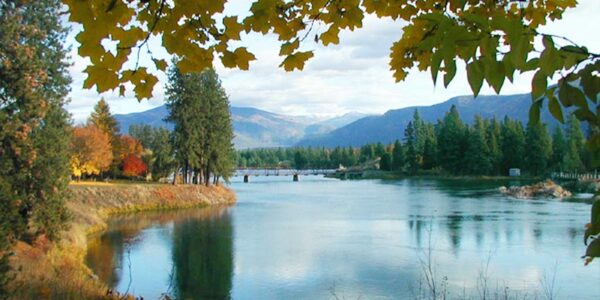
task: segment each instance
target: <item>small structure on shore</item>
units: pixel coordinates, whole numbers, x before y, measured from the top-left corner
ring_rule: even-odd
[[[505,186],[500,187],[499,190],[503,194],[511,196],[522,199],[540,198],[554,198],[561,199],[571,197],[572,193],[565,189],[561,186],[552,181],[549,179],[532,185],[518,186],[505,187]]]
[[[512,177],[516,177],[521,176],[521,170],[518,168],[510,168],[509,171],[509,176]]]

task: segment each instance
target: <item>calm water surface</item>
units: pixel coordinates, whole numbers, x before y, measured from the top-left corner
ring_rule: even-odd
[[[544,298],[544,288],[553,290],[557,299],[600,299],[600,260],[585,268],[580,257],[585,249],[582,242],[583,226],[589,219],[589,204],[543,200],[518,200],[498,195],[495,188],[507,182],[438,180],[364,181],[340,181],[307,175],[294,183],[290,177],[253,177],[248,185],[235,180],[231,186],[239,196],[236,206],[119,216],[111,219],[108,231],[90,240],[87,263],[100,278],[121,292],[131,292],[154,300],[165,294],[181,299],[398,299],[413,298],[423,292],[423,266],[431,249],[432,268],[438,283],[447,285],[450,298],[480,298],[485,280],[490,293],[503,292],[522,298]]]

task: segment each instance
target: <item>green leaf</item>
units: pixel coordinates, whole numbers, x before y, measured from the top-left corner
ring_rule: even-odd
[[[537,101],[533,103],[532,102],[529,113],[529,119],[533,124],[537,124],[539,122],[540,118],[540,110],[542,103],[542,101]]]
[[[456,64],[454,59],[450,59],[452,60],[445,60],[444,65],[445,74],[444,75],[444,86],[447,87],[454,77],[456,73]]]
[[[549,101],[549,109],[554,118],[558,120],[559,122],[564,123],[564,119],[562,109],[560,104],[558,100],[554,95],[554,94],[551,89],[550,92],[545,94],[547,97]]]
[[[559,84],[559,97],[564,106],[568,107],[574,105],[583,108],[587,110],[588,108],[588,104],[586,99],[584,95],[581,90],[572,86],[566,81],[560,81]]]
[[[483,83],[484,73],[483,66],[482,62],[477,60],[470,63],[466,66],[468,80],[475,97],[479,94],[481,88]]]
[[[581,75],[581,81],[580,83],[584,91],[586,96],[592,101],[597,104],[598,100],[598,97],[600,93],[600,78],[592,74],[591,71],[587,68],[579,72]]]
[[[540,70],[538,70],[535,74],[532,80],[532,100],[534,101],[543,96],[546,90],[547,86],[547,79],[546,74],[545,74]]]
[[[165,71],[167,67],[167,62],[163,59],[153,59],[153,61],[155,65],[158,70]]]
[[[280,65],[280,67],[284,66],[284,70],[289,71],[287,72],[292,71],[295,69],[303,70],[306,61],[314,56],[313,52],[311,51],[308,51],[304,52],[297,52],[291,55],[287,56],[284,60]]]
[[[442,59],[442,54],[440,51],[436,51],[432,56],[431,61],[431,67],[430,67],[432,79],[434,84],[435,85],[437,81],[437,77],[441,63]]]
[[[492,86],[496,93],[499,93],[502,87],[505,77],[505,71],[504,64],[495,60],[485,64],[485,76],[488,83]]]

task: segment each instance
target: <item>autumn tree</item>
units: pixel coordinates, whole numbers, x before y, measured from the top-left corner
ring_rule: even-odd
[[[110,145],[110,139],[108,135],[93,124],[75,127],[72,134],[71,143],[71,171],[73,176],[80,178],[84,175],[98,175],[102,172],[108,170],[112,160],[112,151]]]
[[[145,174],[147,170],[147,166],[140,157],[134,154],[128,154],[123,160],[123,175],[130,177],[137,177],[141,176]]]
[[[35,1],[1,1],[0,6],[0,299],[6,296],[6,285],[10,279],[6,274],[10,269],[8,262],[9,249],[16,240],[26,236],[33,239],[42,234],[55,240],[65,226],[68,215],[63,204],[68,180],[68,159],[67,155],[69,116],[63,108],[70,81],[65,61],[66,51],[63,45],[67,32],[59,19],[61,4],[53,0]]]

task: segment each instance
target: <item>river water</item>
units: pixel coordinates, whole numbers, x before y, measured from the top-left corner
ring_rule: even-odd
[[[291,177],[252,177],[250,184],[234,180],[231,185],[239,197],[236,206],[125,215],[111,218],[108,231],[90,238],[87,263],[101,279],[120,292],[129,292],[147,299],[157,299],[164,295],[181,299],[381,299],[433,298],[430,284],[434,284],[437,295],[446,294],[449,299],[475,299],[499,297],[537,299],[600,299],[600,260],[585,268],[580,257],[584,252],[583,225],[589,221],[590,204],[549,200],[518,200],[499,195],[496,188],[509,182],[462,180],[408,180],[387,181],[377,180],[341,181],[313,176],[300,177],[300,182],[292,182]]]

